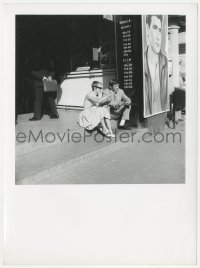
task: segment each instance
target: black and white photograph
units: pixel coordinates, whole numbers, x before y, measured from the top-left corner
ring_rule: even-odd
[[[16,66],[16,85],[15,89],[16,103],[16,171],[15,184],[100,184],[185,183],[185,125],[186,121],[185,94],[187,89],[186,82],[186,18],[185,14],[179,15],[81,15],[15,15]]]
[[[41,266],[56,267],[63,265],[116,267],[120,265],[153,266],[193,266],[197,264],[197,200],[198,106],[198,12],[199,6],[194,3],[123,3],[115,3],[111,0],[94,3],[90,0],[86,3],[61,1],[57,3],[53,0],[40,2],[36,0],[18,2],[3,0],[1,5],[3,14],[0,18],[3,39],[0,43],[3,72],[0,72],[1,95],[0,118],[2,125],[2,159],[0,163],[3,181],[0,185],[3,206],[2,215],[0,253],[4,265],[35,267]]]

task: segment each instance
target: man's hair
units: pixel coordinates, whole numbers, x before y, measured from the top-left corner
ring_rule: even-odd
[[[118,80],[114,79],[113,79],[109,81],[109,87],[113,87],[114,85],[118,85],[119,84]]]
[[[99,84],[103,84],[101,82],[97,81],[93,81],[92,85],[91,86],[93,91],[94,89],[94,87],[98,87]]]
[[[150,28],[151,22],[151,20],[153,16],[157,17],[161,22],[161,26],[162,25],[163,17],[163,15],[147,15],[146,18],[146,22]]]

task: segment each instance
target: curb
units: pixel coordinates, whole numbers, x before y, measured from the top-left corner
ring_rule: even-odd
[[[134,134],[134,139],[138,141],[136,142],[128,142],[124,143],[120,141],[110,144],[109,145],[91,152],[85,154],[81,156],[79,156],[67,161],[65,159],[49,169],[40,171],[36,174],[30,175],[20,180],[16,183],[17,185],[36,184],[42,184],[42,183],[47,181],[50,177],[57,175],[58,175],[63,172],[67,169],[73,169],[77,167],[82,164],[85,164],[92,160],[94,160],[112,153],[126,147],[133,146],[137,145],[140,142],[142,135],[146,130],[147,129],[143,129],[141,130],[140,130]]]

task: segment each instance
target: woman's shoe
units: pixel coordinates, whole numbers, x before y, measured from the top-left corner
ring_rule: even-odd
[[[114,138],[116,137],[116,135],[112,133],[112,134],[109,135],[109,137]]]
[[[107,136],[111,133],[108,132],[105,132],[105,131],[99,129],[100,133],[104,136],[109,137]]]
[[[92,134],[93,130],[89,130],[85,128],[85,131],[90,134]]]
[[[96,128],[99,133],[105,135],[105,137],[108,132],[103,131],[103,128],[100,126],[96,126],[98,127]]]
[[[112,132],[112,134],[109,132],[105,133],[104,133],[106,137],[115,138],[115,136]]]
[[[98,127],[98,130],[101,132],[103,132],[103,128],[101,127],[102,126]]]

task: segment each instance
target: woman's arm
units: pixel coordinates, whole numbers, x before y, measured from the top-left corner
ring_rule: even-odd
[[[94,105],[98,104],[98,99],[96,95],[92,92],[91,92],[87,94],[86,98]]]
[[[106,104],[110,103],[111,99],[111,94],[107,94],[109,95],[103,96],[103,97],[99,99],[99,104]]]
[[[106,101],[110,98],[111,94],[107,95],[103,97],[99,98],[96,96],[94,95],[96,94],[89,93],[87,96],[88,100],[90,100],[92,104],[95,104],[93,105],[99,106],[99,104],[101,104]]]

